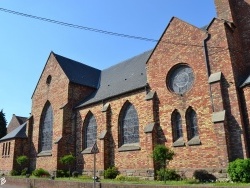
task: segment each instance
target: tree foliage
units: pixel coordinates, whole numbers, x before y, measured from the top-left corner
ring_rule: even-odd
[[[24,155],[20,156],[18,156],[16,160],[18,164],[22,167],[24,165],[28,162],[28,157]]]
[[[61,157],[59,161],[61,162],[59,163],[61,163],[68,166],[69,170],[69,178],[70,176],[71,166],[74,162],[75,161],[75,157],[71,154],[67,154],[69,155],[63,155],[65,156]]]
[[[250,181],[250,160],[249,158],[247,159],[237,159],[234,161],[229,163],[228,169],[227,170],[230,177],[232,181],[237,182],[249,183]]]
[[[164,145],[156,145],[153,151],[153,152],[152,156],[156,163],[157,163],[162,167],[160,168],[165,168],[168,162],[173,159],[174,153],[174,152]]]
[[[5,113],[4,115],[3,110],[1,110],[0,113],[0,138],[4,137],[7,133],[7,128],[6,125],[7,127],[7,122],[5,117]]]

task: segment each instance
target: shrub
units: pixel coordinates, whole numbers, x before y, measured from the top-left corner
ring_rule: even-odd
[[[21,175],[24,176],[27,174],[28,170],[28,168],[24,168],[21,172]]]
[[[19,155],[16,159],[17,163],[21,166],[25,165],[28,161],[28,157],[24,155],[20,156]]]
[[[229,163],[228,170],[227,170],[230,177],[232,181],[237,182],[249,183],[250,181],[250,159],[237,159],[234,161]]]
[[[121,175],[117,175],[115,179],[119,181],[139,181],[139,177],[130,176],[126,176],[119,174]]]
[[[166,169],[162,168],[156,172],[157,176],[157,180],[160,181],[171,180],[175,180],[177,181],[181,179],[180,175],[173,169]],[[165,177],[164,175],[165,173]]]
[[[56,177],[69,177],[69,171],[65,170],[57,170]]]
[[[115,179],[116,177],[119,173],[118,169],[115,167],[109,167],[108,169],[104,170],[104,178],[107,179]]]
[[[78,171],[74,171],[72,174],[73,177],[77,178],[79,174]]]
[[[216,177],[214,175],[210,174],[205,170],[197,170],[193,173],[193,177],[200,182],[214,182],[216,181]]]
[[[166,168],[166,166],[170,160],[172,160],[174,155],[175,155],[173,151],[164,145],[156,145],[153,151],[153,152],[152,156],[155,161],[155,162],[159,164],[161,168]]]
[[[46,177],[50,176],[49,172],[41,168],[37,169],[32,172],[33,175],[37,177],[41,177],[46,176]]]
[[[11,176],[19,176],[21,174],[19,172],[15,170],[11,170],[10,173]]]

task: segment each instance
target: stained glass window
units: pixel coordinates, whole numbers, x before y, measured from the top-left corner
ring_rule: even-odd
[[[40,151],[47,151],[52,150],[52,146],[53,128],[53,114],[52,105],[51,107],[50,103],[47,103],[44,108],[42,116],[41,126],[40,133]]]
[[[137,112],[133,105],[129,103],[130,104],[127,104],[123,112],[122,117],[121,126],[121,140],[122,144],[138,143],[139,141],[139,124]]]
[[[189,66],[185,65],[180,65],[177,67],[175,67],[169,71],[171,72],[167,78],[167,84],[170,89],[171,90],[176,93],[179,94],[183,94],[189,90],[190,90],[193,84],[194,80],[194,75],[193,71]]]
[[[187,111],[186,116],[187,127],[188,133],[188,138],[189,140],[193,138],[194,137],[199,135],[198,130],[197,119],[197,115],[195,111],[191,108],[190,107]]]
[[[97,126],[96,121],[93,114],[90,114],[88,117],[88,118],[85,125],[86,125],[85,130],[85,142],[84,144],[85,148],[83,149],[87,148],[92,147],[94,144],[97,138]]]
[[[182,121],[180,113],[176,110],[172,113],[171,122],[172,120],[172,125],[173,137],[174,141],[178,140],[179,138],[183,137],[182,126]]]

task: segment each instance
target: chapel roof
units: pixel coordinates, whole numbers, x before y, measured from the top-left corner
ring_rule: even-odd
[[[101,71],[97,69],[81,63],[62,56],[54,53],[55,52],[52,52],[54,55],[59,64],[68,78],[72,83],[74,83],[90,87],[94,88],[98,88],[99,80],[100,75]]]
[[[146,70],[146,64],[153,50],[151,50],[143,53],[127,60],[110,67],[102,71],[101,71],[99,88],[89,96],[82,101],[76,108],[82,107],[87,105],[101,101],[121,94],[141,88],[145,87],[147,83]]]
[[[0,142],[6,140],[18,138],[27,138],[26,129],[26,127],[27,123],[23,123],[23,124],[19,126],[9,133],[0,139]]]

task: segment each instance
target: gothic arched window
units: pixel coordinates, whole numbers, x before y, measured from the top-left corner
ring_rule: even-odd
[[[84,136],[83,134],[84,138],[83,140],[84,142],[83,144],[84,148],[83,149],[89,148],[93,146],[96,141],[97,137],[97,127],[96,120],[93,114],[91,112],[87,117],[87,119],[85,121]]]
[[[139,143],[139,122],[137,112],[135,108],[132,104],[128,102],[128,103],[125,104],[121,112],[120,121],[120,145],[135,143]]]
[[[50,151],[52,150],[52,146],[53,128],[53,110],[51,105],[48,101],[45,105],[45,106],[42,113],[40,125],[40,152],[45,151]]]
[[[176,110],[172,113],[171,119],[172,127],[173,136],[173,140],[174,142],[183,137],[182,125],[182,121],[180,113]]]
[[[195,137],[198,136],[199,136],[198,128],[197,119],[197,115],[195,111],[190,107],[189,107],[186,113],[186,118],[187,128],[188,136],[188,140],[190,140]]]

